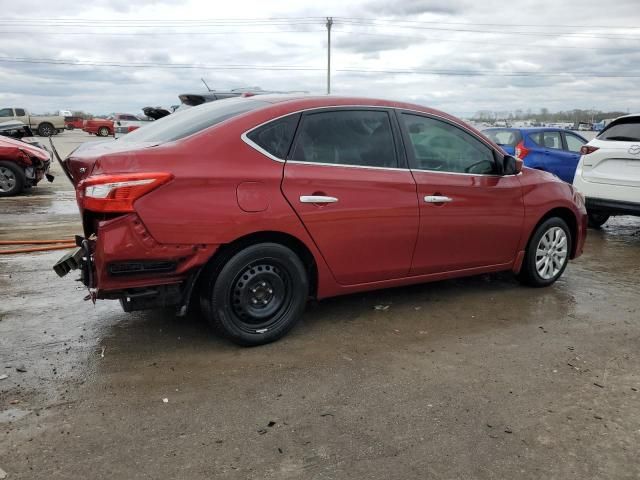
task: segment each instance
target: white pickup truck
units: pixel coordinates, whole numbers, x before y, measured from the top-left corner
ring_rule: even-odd
[[[65,120],[63,116],[41,116],[31,115],[25,108],[18,108],[9,107],[5,108],[0,108],[0,122],[4,122],[12,120],[18,120],[29,126],[37,135],[44,136],[50,136],[62,132],[65,128]]]

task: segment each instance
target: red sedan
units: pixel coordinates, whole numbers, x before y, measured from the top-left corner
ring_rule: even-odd
[[[112,143],[86,144],[61,163],[76,188],[86,236],[78,238],[78,249],[66,255],[54,267],[60,276],[78,266],[93,298],[119,299],[125,311],[172,306],[184,314],[193,296],[199,299],[203,314],[217,330],[239,344],[255,345],[273,341],[287,333],[300,317],[310,296],[318,299],[356,292],[500,271],[513,271],[523,283],[538,287],[552,285],[562,274],[569,259],[581,255],[586,233],[586,213],[581,195],[551,174],[522,167],[522,161],[508,155],[480,133],[449,114],[416,105],[362,98],[264,96],[212,102],[167,116]]]

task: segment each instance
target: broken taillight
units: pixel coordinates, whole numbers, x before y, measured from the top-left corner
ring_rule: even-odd
[[[114,213],[133,212],[134,208],[133,204],[137,199],[171,180],[174,176],[169,173],[150,172],[148,173],[139,173],[91,176],[81,182],[77,188],[78,201],[82,208],[88,210],[96,212]]]

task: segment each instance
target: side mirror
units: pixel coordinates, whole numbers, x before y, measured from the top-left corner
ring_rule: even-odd
[[[519,158],[509,155],[505,155],[503,158],[503,175],[515,175],[521,172],[523,167],[523,161]]]

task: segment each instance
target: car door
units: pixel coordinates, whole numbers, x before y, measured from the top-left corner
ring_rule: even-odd
[[[457,271],[481,267],[510,266],[516,257],[521,234],[524,215],[523,197],[518,175],[498,175],[497,161],[501,160],[490,146],[474,134],[445,120],[412,112],[400,112],[399,117],[411,170],[417,183],[420,208],[420,226],[411,270],[411,274],[431,274]]]
[[[329,266],[337,282],[344,285],[350,285],[402,277],[408,274],[418,231],[419,219],[416,185],[399,147],[398,128],[395,118],[388,109],[337,108],[308,111],[302,116],[291,151],[285,165],[282,186],[283,193],[298,215]]]
[[[565,156],[563,164],[561,168],[561,174],[558,175],[561,179],[569,183],[572,183],[575,175],[576,168],[580,158],[580,153],[581,147],[587,143],[586,139],[569,132],[563,132],[563,136]]]

